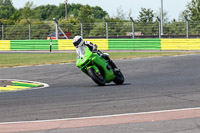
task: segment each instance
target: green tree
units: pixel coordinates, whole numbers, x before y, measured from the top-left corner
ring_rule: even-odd
[[[86,23],[90,23],[94,22],[93,12],[92,8],[88,5],[84,5],[86,6],[82,6],[80,9],[80,11],[79,15],[83,22]]]
[[[4,0],[0,0],[0,7],[4,5]]]
[[[133,29],[128,26],[128,25],[132,23],[129,21],[121,20],[121,19],[117,17],[118,18],[107,18],[109,22],[109,26],[108,28],[109,32],[109,36],[125,36],[126,34],[126,32],[130,32],[130,30]],[[127,26],[129,27],[127,30]],[[105,29],[104,30],[105,32]]]
[[[15,10],[15,11],[12,15],[12,17],[11,15],[9,19],[13,21],[14,22],[16,22],[20,20],[22,14],[21,14],[20,10]]]
[[[43,6],[36,7],[34,10],[35,15],[37,19],[44,20],[52,20],[54,18],[59,18],[61,17],[58,12],[59,12],[59,10],[57,6],[53,5],[41,5]]]
[[[4,5],[13,5],[11,0],[4,0]]]
[[[101,8],[102,7],[97,6],[92,8],[95,20],[96,19],[102,19],[107,15],[109,14]]]
[[[79,16],[80,8],[84,5],[78,4],[77,4],[71,3],[73,4],[68,4],[68,13],[70,17],[71,15],[77,17]],[[65,8],[65,7],[64,6],[64,8]],[[65,15],[65,12],[64,13]]]
[[[3,0],[5,1],[1,0],[0,1],[0,18],[3,19],[1,18],[6,19],[8,19],[11,15],[12,17],[12,15],[15,11],[15,9],[12,3],[12,0]]]
[[[199,21],[200,19],[200,0],[192,0],[191,3],[190,1],[186,7],[188,8],[184,11],[183,10],[184,14],[184,15],[188,16],[190,20],[195,21]]]
[[[140,10],[138,20],[140,22],[153,22],[154,14],[152,9],[141,8],[141,12]]]
[[[28,19],[29,18],[34,18],[34,13],[33,8],[34,10],[34,5],[32,1],[29,1],[25,3],[25,6],[22,11],[22,18]]]
[[[88,5],[74,4],[68,4],[68,17],[79,17],[83,19],[84,21],[89,22],[91,20],[97,19],[101,19],[108,15],[106,11],[104,11],[101,7],[95,6],[97,7],[92,7]],[[35,8],[34,9],[35,14],[36,18],[40,19],[41,20],[52,20],[52,18],[63,19],[65,18],[65,4],[63,3],[58,6],[52,5],[45,5],[39,6]]]
[[[105,23],[95,23],[95,26],[94,27],[90,32],[89,36],[98,37],[96,36],[101,37],[106,36]]]

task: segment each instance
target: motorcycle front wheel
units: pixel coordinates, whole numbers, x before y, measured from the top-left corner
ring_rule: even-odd
[[[92,68],[91,68],[87,70],[88,74],[94,82],[100,86],[104,86],[105,84],[106,83],[104,78],[102,74],[100,73],[102,72],[96,73],[95,70]]]

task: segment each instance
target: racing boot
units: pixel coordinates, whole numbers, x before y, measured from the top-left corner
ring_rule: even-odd
[[[119,69],[118,69],[115,63],[111,60],[110,59],[109,63],[112,67],[114,72],[119,72],[121,70]]]

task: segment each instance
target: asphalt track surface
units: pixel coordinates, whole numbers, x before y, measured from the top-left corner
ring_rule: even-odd
[[[190,55],[186,56],[162,57],[127,60],[115,60],[116,63],[123,73],[125,77],[125,84],[120,86],[111,83],[103,87],[97,86],[90,78],[85,75],[73,64],[65,64],[55,65],[37,66],[10,68],[0,68],[0,79],[12,79],[36,81],[49,84],[51,87],[41,89],[7,93],[0,93],[0,123],[8,122],[27,121],[33,121],[57,119],[70,118],[111,115],[116,114],[122,114],[166,110],[190,108],[196,108],[200,107],[200,55]],[[77,133],[87,133],[91,132],[100,133],[104,132],[127,133],[133,132],[144,133],[193,133],[200,133],[200,117],[196,118],[140,123],[132,123],[109,125],[86,127],[63,129],[57,129],[45,131],[31,132],[29,133],[43,133],[47,132],[58,133],[62,132]]]

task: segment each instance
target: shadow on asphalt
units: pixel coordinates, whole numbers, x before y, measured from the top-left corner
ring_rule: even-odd
[[[93,85],[90,87],[102,87],[115,86],[120,86],[133,85],[130,83],[125,83],[121,85],[117,85],[113,83],[109,84],[107,84],[104,86]]]

